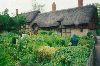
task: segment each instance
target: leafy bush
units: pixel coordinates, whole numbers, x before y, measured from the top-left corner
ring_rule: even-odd
[[[47,62],[51,60],[52,56],[55,52],[57,49],[53,47],[46,46],[42,46],[37,50],[36,54],[37,58],[37,61],[42,62]]]
[[[48,49],[46,48],[48,47],[44,48],[46,47],[42,48],[42,51],[40,48],[39,51],[37,54],[38,54],[38,58],[37,63],[38,61],[38,66],[86,66],[86,65],[90,52],[89,48],[82,46],[73,46],[71,47],[63,47],[55,48],[57,49],[56,52],[54,48],[54,51],[52,52]]]
[[[51,61],[53,65],[51,66],[86,66],[87,60],[89,56],[89,49],[85,47],[79,46],[74,47],[76,46],[71,46],[73,47],[68,47],[64,48],[66,47],[62,48],[61,48],[57,51],[55,53]]]
[[[14,66],[15,63],[12,56],[8,53],[9,50],[4,47],[5,46],[0,45],[0,66]]]
[[[40,45],[47,45],[52,47],[59,46],[68,46],[69,41],[70,43],[70,38],[69,38],[66,36],[52,35],[43,35],[39,34],[41,35],[36,36],[38,35],[33,35],[31,38],[31,39],[35,44]]]
[[[94,45],[95,44],[95,40],[92,38],[87,37],[89,36],[82,36],[84,37],[80,37],[78,44],[80,46],[85,46],[91,49]]]
[[[0,52],[1,56],[0,54],[1,57],[0,66],[14,66],[16,62],[16,50],[17,52],[16,48],[12,43],[12,39],[13,37],[17,37],[19,35],[9,32],[5,32],[1,34],[0,35]]]
[[[100,28],[96,29],[96,33],[99,37],[100,35],[100,29],[98,29]]]
[[[87,35],[88,37],[92,38],[93,33],[92,32],[88,32]]]
[[[28,55],[24,55],[20,61],[20,65],[23,66],[35,66],[32,64],[36,63],[36,59],[34,54],[26,54]]]
[[[6,44],[7,45],[12,44],[12,38],[14,37],[18,37],[18,35],[14,33],[10,32],[2,32],[4,33],[0,34],[0,44]]]

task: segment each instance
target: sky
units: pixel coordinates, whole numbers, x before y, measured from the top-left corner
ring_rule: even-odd
[[[4,11],[4,9],[8,8],[9,10],[9,14],[14,15],[15,15],[15,10],[18,9],[19,11],[19,13],[28,12],[32,11],[33,10],[32,7],[32,1],[34,0],[0,0],[0,12]],[[37,0],[38,3],[43,4],[45,5],[43,9],[44,9],[44,12],[47,12],[52,10],[51,7],[52,3],[55,2],[56,4],[57,11],[58,10],[65,9],[77,7],[77,1],[79,0]],[[100,3],[100,0],[82,0],[84,1],[84,5],[86,5],[94,3]]]

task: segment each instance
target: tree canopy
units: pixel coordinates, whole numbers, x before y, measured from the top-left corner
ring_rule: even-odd
[[[43,12],[44,11],[43,6],[44,8],[44,4],[41,4],[36,1],[38,0],[33,0],[32,4],[33,10],[34,11],[38,11],[36,10]]]
[[[10,10],[6,9],[5,8],[4,13],[3,11],[1,15],[0,13],[0,28],[1,26],[0,31],[18,31],[20,29],[21,25],[25,24],[26,23],[26,19],[25,16],[21,15],[22,14],[18,15],[17,15],[13,17],[9,16],[8,11]]]

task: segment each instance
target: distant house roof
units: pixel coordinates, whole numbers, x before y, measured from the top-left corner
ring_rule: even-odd
[[[30,11],[32,12],[23,13],[23,14],[26,18],[27,22],[31,22],[35,19],[39,12],[40,14],[40,11]]]
[[[64,25],[77,25],[85,23],[90,23],[91,22],[93,17],[97,14],[97,8],[93,5],[88,5],[86,6],[85,6],[78,8],[66,9],[68,10],[64,9],[66,10],[59,10],[54,12],[40,13],[39,13],[35,19],[34,21],[33,19],[33,22],[31,24],[37,23],[35,24],[39,25],[39,27],[46,27],[57,26],[58,24],[58,20],[59,22],[61,19],[61,24]],[[30,18],[32,18],[31,16]]]

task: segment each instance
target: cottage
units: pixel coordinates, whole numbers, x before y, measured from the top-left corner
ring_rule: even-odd
[[[26,23],[26,28],[30,28],[30,24],[37,16],[39,12],[40,14],[40,11],[31,11],[33,12],[23,13],[23,14],[26,18],[27,23],[26,21],[27,25]]]
[[[22,15],[26,17],[26,25],[25,23],[22,27],[21,25],[21,32],[23,33],[27,32],[26,33],[28,32],[29,34],[32,28],[31,29],[30,25],[34,19],[35,19],[39,12],[40,14],[40,11],[30,11],[32,12],[23,13]],[[15,11],[18,12],[18,11],[19,10]]]
[[[98,19],[97,12],[97,8],[93,5],[91,5],[83,6],[83,0],[78,0],[78,7],[69,9],[59,10],[56,11],[56,5],[54,2],[52,5],[52,10],[51,12],[43,13],[39,13],[38,11],[36,12],[31,12],[36,14],[35,15],[31,14],[29,14],[33,16],[28,16],[29,18],[31,17],[31,20],[29,22],[31,23],[29,23],[34,33],[35,31],[35,33],[38,32],[39,27],[40,28],[46,30],[53,30],[57,32],[58,34],[63,35],[72,36],[70,35],[76,34],[80,36],[86,35],[89,31],[95,31],[96,27],[96,24]]]

